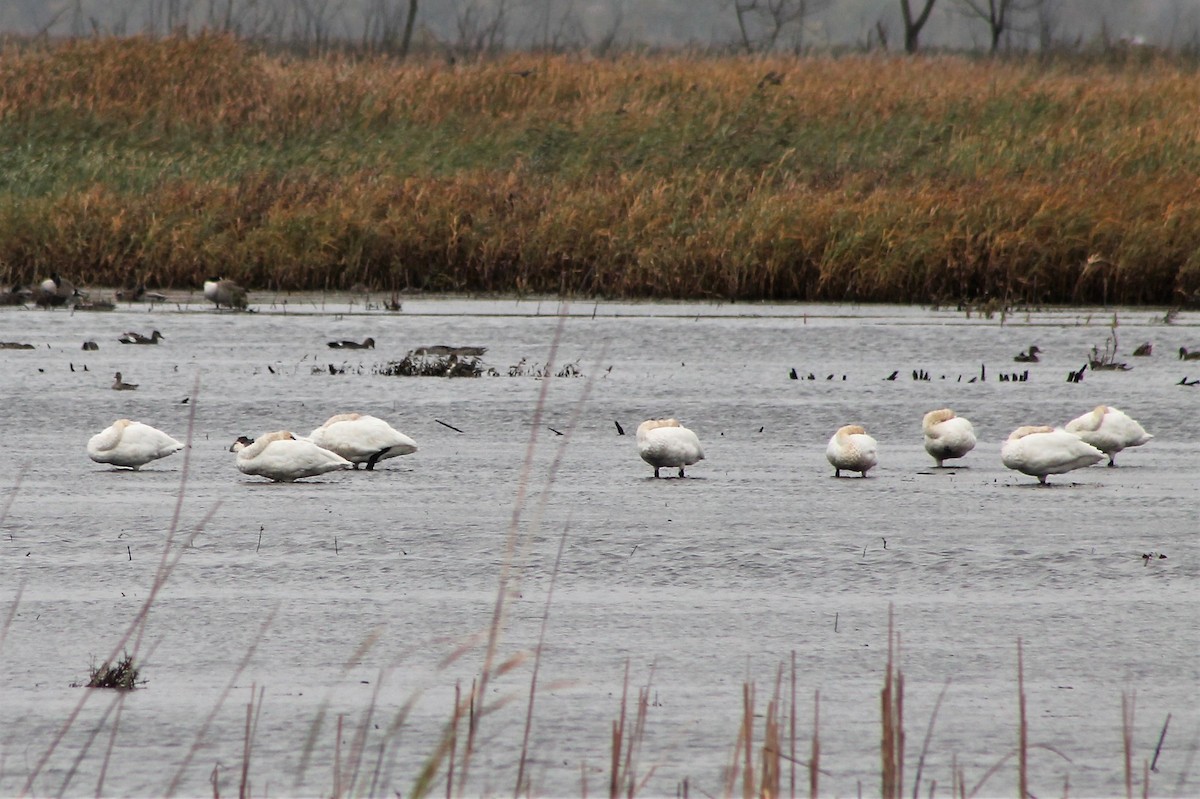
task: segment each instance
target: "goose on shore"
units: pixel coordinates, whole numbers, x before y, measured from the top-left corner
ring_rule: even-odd
[[[85,297],[84,293],[79,291],[71,282],[62,277],[55,271],[51,276],[40,284],[36,297],[36,304],[43,307],[55,307],[78,303]]]
[[[247,291],[235,282],[221,277],[210,277],[204,281],[203,291],[205,298],[214,303],[218,310],[223,306],[233,309],[245,310],[247,306]]]
[[[154,330],[150,336],[146,336],[133,331],[129,331],[125,333],[118,339],[121,344],[155,345],[164,337],[158,330]]]
[[[1046,484],[1046,477],[1051,474],[1060,474],[1092,465],[1104,459],[1104,453],[1067,430],[1045,426],[1022,426],[1012,432],[1001,448],[1001,460],[1006,467],[1037,478],[1041,484]]]
[[[1125,448],[1140,446],[1151,440],[1154,436],[1146,432],[1140,424],[1122,411],[1111,406],[1099,405],[1095,409],[1072,420],[1065,425],[1066,430],[1079,436],[1082,440],[1096,448],[1109,457],[1108,466],[1115,466],[1115,455]]]
[[[1019,362],[1028,362],[1035,363],[1039,362],[1039,354],[1043,352],[1035,344],[1026,351],[1020,352],[1014,357],[1014,361]]]
[[[184,445],[164,432],[149,425],[127,419],[119,419],[106,429],[90,438],[87,445],[88,456],[94,461],[137,470],[142,466],[154,460],[166,457],[183,449]]]
[[[654,478],[660,477],[659,470],[663,468],[678,468],[678,477],[685,477],[685,467],[696,463],[705,457],[697,435],[689,429],[681,425],[675,418],[646,420],[640,424],[636,432],[636,438],[640,457],[654,468]]]
[[[228,449],[237,453],[236,466],[244,474],[265,477],[276,482],[289,482],[299,479],[316,476],[332,471],[351,468],[351,463],[335,453],[321,447],[306,439],[298,438],[289,431],[277,431],[252,439],[241,435]]]
[[[379,461],[413,453],[418,449],[414,440],[391,427],[386,421],[373,416],[356,413],[333,415],[321,426],[312,431],[308,438],[317,445],[335,453],[351,462],[355,470],[360,464],[365,462],[367,470],[373,470]]]
[[[375,340],[370,337],[366,337],[361,343],[351,340],[332,341],[328,342],[328,347],[336,349],[374,349],[375,345]]]
[[[877,465],[877,441],[865,432],[865,428],[859,425],[847,425],[838,429],[827,445],[826,458],[835,469],[835,477],[841,477],[841,470],[860,472],[860,477],[865,478],[867,471]]]
[[[976,446],[976,438],[971,423],[965,418],[956,416],[952,409],[941,409],[927,413],[923,418],[924,446],[928,454],[935,459],[939,468],[943,467],[943,460],[962,458]]]
[[[112,385],[113,390],[123,391],[128,390],[135,390],[138,388],[138,384],[132,384],[124,382],[122,376],[122,372],[116,372],[114,382]]]

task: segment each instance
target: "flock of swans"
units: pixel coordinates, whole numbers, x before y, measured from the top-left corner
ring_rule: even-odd
[[[244,474],[264,477],[277,482],[289,482],[341,469],[358,469],[362,463],[371,471],[380,461],[416,452],[417,443],[381,419],[365,414],[336,414],[305,437],[283,430],[263,434],[256,439],[240,436],[228,449],[236,454],[236,467]],[[1037,478],[1044,485],[1049,475],[1061,474],[1097,463],[1107,457],[1113,467],[1116,454],[1126,448],[1140,446],[1153,438],[1141,425],[1118,408],[1102,405],[1059,428],[1044,426],[1022,426],[1013,431],[1001,447],[1001,461],[1006,467]],[[184,444],[150,425],[121,418],[89,440],[86,452],[94,462],[135,469],[184,449]],[[654,478],[665,468],[677,469],[679,478],[686,477],[685,469],[705,458],[698,436],[675,419],[650,419],[640,424],[635,435],[640,457],[654,469]],[[960,459],[973,450],[977,442],[971,422],[946,408],[928,412],[923,419],[924,447],[940,469],[947,460]],[[837,430],[827,445],[826,456],[838,478],[844,470],[864,476],[878,464],[877,441],[860,425],[846,425]]]
[[[1001,461],[1008,468],[1037,478],[1044,485],[1049,475],[1060,474],[1095,464],[1108,456],[1110,466],[1115,466],[1115,455],[1125,448],[1141,446],[1153,438],[1139,423],[1115,407],[1101,405],[1058,428],[1047,426],[1022,426],[1012,432],[1001,448]],[[661,468],[678,468],[679,477],[685,477],[685,468],[705,458],[697,435],[674,419],[644,421],[637,430],[637,441],[641,458],[652,466],[656,478]],[[970,421],[956,415],[952,409],[938,409],[925,414],[922,424],[925,449],[941,469],[946,460],[962,458],[975,448],[977,441]],[[861,425],[847,425],[838,429],[827,445],[826,458],[834,468],[834,477],[841,477],[843,471],[856,472],[862,477],[879,463],[877,441]]]
[[[416,452],[417,446],[413,439],[391,427],[386,421],[366,414],[351,413],[332,416],[305,438],[288,431],[275,431],[252,439],[241,435],[228,450],[236,453],[236,466],[244,474],[264,477],[277,482],[289,482],[342,469],[357,469],[364,463],[367,470],[373,470],[379,461]],[[90,438],[86,451],[93,461],[136,470],[147,464],[182,450],[185,445],[164,432],[144,423],[121,419]]]

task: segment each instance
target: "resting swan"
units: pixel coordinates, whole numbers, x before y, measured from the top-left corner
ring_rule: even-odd
[[[941,409],[927,413],[923,418],[924,446],[926,450],[936,461],[939,468],[943,467],[943,460],[962,458],[976,446],[976,438],[971,423],[965,418],[957,417],[952,409]]]
[[[236,464],[238,469],[245,474],[262,476],[277,482],[290,482],[302,478],[315,476],[331,471],[350,468],[352,464],[335,453],[320,447],[307,439],[297,438],[289,431],[279,431],[262,435],[257,439],[250,439],[244,436],[238,438],[230,448],[231,452],[237,452]]]
[[[93,461],[137,470],[142,466],[154,460],[166,457],[183,449],[184,445],[167,434],[151,426],[126,419],[119,419],[106,429],[91,437],[87,445],[87,453]]]
[[[654,468],[654,477],[658,479],[660,468],[668,467],[673,468],[677,467],[679,477],[685,477],[685,466],[692,465],[705,458],[697,436],[694,432],[683,426],[675,419],[655,419],[642,422],[637,429],[636,436],[640,457]]]
[[[1103,453],[1071,432],[1046,426],[1022,426],[1012,432],[1001,448],[1001,459],[1005,466],[1031,476],[1036,476],[1041,484],[1046,484],[1046,477],[1051,474],[1060,474],[1095,464],[1104,458]]]
[[[1103,405],[1099,405],[1092,411],[1072,420],[1065,425],[1066,430],[1079,436],[1082,440],[1103,452],[1109,459],[1108,466],[1115,466],[1114,460],[1116,454],[1125,448],[1139,446],[1146,443],[1154,437],[1145,431],[1139,423],[1117,408]]]
[[[321,447],[335,453],[351,462],[356,470],[360,463],[366,463],[367,470],[372,470],[379,461],[415,452],[417,448],[415,441],[391,427],[386,421],[369,415],[350,413],[332,416],[320,427],[312,431],[308,439]]]
[[[835,477],[840,477],[841,470],[854,471],[859,472],[861,477],[865,478],[867,472],[877,464],[877,441],[867,433],[861,425],[847,425],[840,428],[830,440],[826,452],[826,457],[835,469]]]

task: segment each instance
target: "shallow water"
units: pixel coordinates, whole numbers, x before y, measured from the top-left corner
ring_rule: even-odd
[[[1135,698],[1133,767],[1138,780],[1171,713],[1150,794],[1200,794],[1200,585],[1192,492],[1200,471],[1199,389],[1175,385],[1196,366],[1175,359],[1178,346],[1200,346],[1200,318],[1184,315],[1168,326],[1151,310],[1119,311],[1121,352],[1150,339],[1158,351],[1126,373],[1089,373],[1079,385],[1064,380],[1109,333],[1112,311],[1046,311],[999,320],[905,307],[581,304],[560,311],[555,301],[407,300],[401,314],[374,313],[342,296],[261,299],[255,314],[216,313],[185,297],[169,306],[90,314],[2,309],[0,341],[30,341],[35,351],[0,350],[7,451],[0,459],[1,612],[16,610],[0,641],[0,794],[96,794],[134,796],[202,794],[238,791],[251,693],[263,690],[248,774],[255,795],[408,794],[447,725],[457,682],[465,694],[479,671],[510,539],[512,588],[496,662],[535,650],[559,543],[563,543],[539,669],[529,771],[535,795],[603,794],[626,667],[631,701],[648,684],[649,709],[636,766],[641,795],[722,794],[742,715],[743,682],[756,684],[756,742],[781,667],[787,692],[795,653],[797,757],[808,760],[818,690],[823,795],[878,794],[879,705],[892,604],[905,682],[906,794],[940,693],[919,794],[948,796],[957,765],[969,790],[1017,744],[1017,641],[1022,641],[1030,743],[1032,794],[1124,795],[1121,696]],[[417,440],[421,450],[378,468],[279,485],[240,475],[227,448],[234,438],[286,427],[305,434],[331,414],[354,410],[380,415]],[[1047,489],[999,464],[999,441],[1021,423],[1060,424],[1102,402],[1124,408],[1157,437],[1102,466],[1052,478]],[[511,794],[521,745],[533,657],[492,680],[467,794]],[[181,453],[132,473],[91,463],[83,450],[88,437],[121,416],[142,420],[183,439],[195,413],[186,484]],[[112,694],[73,687],[118,644],[149,593],[163,554],[182,556],[152,605],[138,652],[147,686],[126,696],[113,737]],[[631,437],[638,421],[673,414],[698,433],[708,456],[682,479],[653,480]],[[428,344],[481,345],[502,377],[458,379],[376,377],[370,368]],[[921,414],[948,405],[973,421],[981,443],[957,468],[936,471],[921,445]],[[880,441],[880,466],[866,479],[834,479],[823,450],[833,430],[860,422]],[[527,365],[578,363],[584,378],[507,377],[522,357]],[[981,796],[1015,792],[1015,759],[984,782]],[[127,329],[165,334],[157,347],[120,346],[115,339]],[[327,339],[377,339],[377,350],[330,351]],[[1034,342],[1046,352],[1040,364],[1014,364],[1011,357]],[[181,486],[184,499],[174,542],[166,543]],[[999,382],[998,373],[1028,370],[1029,382]],[[117,369],[138,391],[109,390]],[[356,776],[356,731],[369,730]]]

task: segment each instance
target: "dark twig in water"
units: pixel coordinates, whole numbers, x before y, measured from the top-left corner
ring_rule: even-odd
[[[459,433],[465,432],[454,426],[437,419],[433,420],[439,424],[452,430]]]
[[[1150,766],[1151,772],[1157,772],[1157,762],[1165,739],[1171,718],[1171,714],[1168,713],[1161,731]]]

